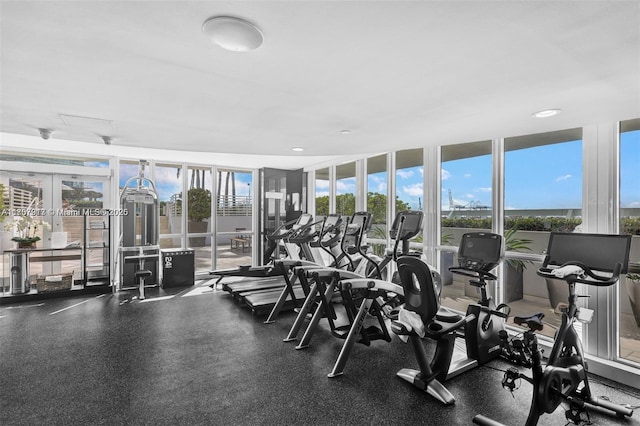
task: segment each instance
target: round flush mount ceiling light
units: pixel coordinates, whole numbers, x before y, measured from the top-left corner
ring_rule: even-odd
[[[302,147],[294,147],[293,146],[292,151],[297,152],[303,152],[304,150],[304,148]]]
[[[227,50],[238,52],[244,52],[256,49],[263,43],[263,35],[259,28],[244,19],[228,16],[219,16],[208,19],[203,25],[202,30],[209,38],[213,43]]]
[[[557,115],[558,114],[563,110],[559,109],[547,109],[545,110],[539,111],[531,115],[534,117],[537,118],[545,118]]]

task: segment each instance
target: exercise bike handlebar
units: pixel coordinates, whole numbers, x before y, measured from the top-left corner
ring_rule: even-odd
[[[469,268],[459,267],[450,267],[448,271],[465,276],[473,278],[479,278],[493,280],[498,280],[497,276],[491,273],[486,271],[473,269]]]
[[[565,280],[568,283],[578,283],[602,287],[614,285],[619,279],[622,268],[622,264],[617,262],[610,276],[599,275],[586,265],[581,262],[573,261],[565,263],[558,268],[561,268],[567,266],[578,266],[583,272],[579,274],[572,274],[562,277],[556,276],[553,271],[557,268],[552,269],[544,266],[537,271],[537,275],[547,278],[552,278]]]

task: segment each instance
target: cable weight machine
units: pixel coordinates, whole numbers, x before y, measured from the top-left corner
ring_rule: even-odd
[[[123,211],[128,211],[127,215],[121,215],[119,253],[118,259],[122,265],[119,289],[139,289],[139,298],[144,299],[144,285],[157,285],[159,281],[159,208],[158,195],[153,181],[144,176],[147,160],[140,160],[139,165],[138,175],[128,179],[123,187],[120,196],[120,204]],[[135,181],[135,186],[130,185]]]

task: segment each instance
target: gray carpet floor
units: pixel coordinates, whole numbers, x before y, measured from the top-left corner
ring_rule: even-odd
[[[395,338],[392,342],[376,341],[369,347],[356,344],[342,377],[327,378],[343,342],[331,336],[324,325],[315,335],[308,350],[294,350],[295,344],[282,342],[294,319],[292,311],[281,315],[275,324],[263,325],[264,317],[254,316],[223,291],[214,292],[201,282],[192,288],[149,289],[145,302],[133,299],[134,292],[32,301],[0,305],[0,424],[5,425],[333,425],[469,425],[475,414],[482,413],[510,425],[524,425],[530,404],[531,388],[526,382],[512,395],[501,387],[502,371],[510,365],[498,360],[447,381],[446,386],[457,399],[454,405],[445,407],[429,396],[396,377],[395,372],[404,367],[417,367],[410,346]],[[640,392],[594,377],[591,384],[594,394],[622,404],[640,405]],[[640,425],[640,412],[630,419],[617,419],[592,411],[591,422],[598,425]],[[566,425],[563,409],[542,417],[539,425]]]

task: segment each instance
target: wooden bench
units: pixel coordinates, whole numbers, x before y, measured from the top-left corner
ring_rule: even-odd
[[[242,237],[233,237],[231,238],[230,239],[230,246],[231,250],[238,249],[241,247],[243,252],[244,252],[249,248],[251,248],[251,239],[246,238]]]

